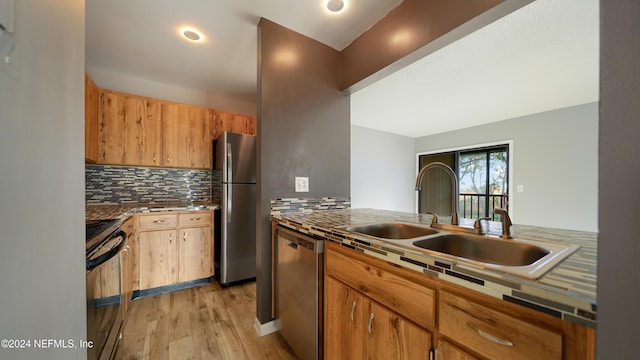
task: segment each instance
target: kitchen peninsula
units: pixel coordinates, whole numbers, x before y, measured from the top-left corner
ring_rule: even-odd
[[[327,240],[325,259],[325,354],[335,354],[328,346],[336,329],[332,327],[327,311],[332,311],[332,288],[338,295],[355,291],[397,312],[399,317],[432,334],[430,338],[439,355],[457,353],[470,354],[475,356],[519,358],[527,351],[528,356],[538,353],[545,358],[581,359],[593,357],[595,338],[596,308],[596,233],[514,225],[511,230],[515,238],[560,242],[579,246],[578,250],[544,275],[534,280],[462,264],[446,258],[397,246],[392,243],[347,231],[348,226],[394,221],[427,225],[431,224],[431,215],[369,209],[349,209],[308,213],[273,214],[273,224],[287,227],[299,232]],[[414,286],[420,291],[430,288],[431,296],[406,299],[406,290]],[[410,311],[412,302],[432,310],[423,319]],[[490,223],[487,232],[494,235],[500,235],[500,223]],[[383,285],[378,282],[390,280]]]

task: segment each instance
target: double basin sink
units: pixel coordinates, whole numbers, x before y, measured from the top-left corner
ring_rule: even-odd
[[[463,263],[495,270],[530,279],[536,279],[540,277],[574,252],[580,246],[544,241],[539,241],[520,239],[503,239],[498,237],[437,230],[427,226],[398,222],[384,222],[378,223],[345,227],[346,231],[372,237],[405,248],[446,258],[456,263]]]

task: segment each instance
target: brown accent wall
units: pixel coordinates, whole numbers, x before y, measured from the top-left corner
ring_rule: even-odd
[[[315,198],[327,196],[348,197],[350,192],[350,99],[340,91],[340,53],[336,50],[265,19],[261,19],[258,28],[258,150],[257,267],[257,318],[262,324],[271,320],[271,271],[272,263],[270,217],[270,199],[290,197]],[[294,193],[294,176],[309,176],[310,191],[306,193]]]
[[[640,359],[640,346],[638,340],[640,332],[640,308],[637,303],[640,298],[640,233],[638,223],[640,216],[640,118],[640,48],[637,43],[640,32],[640,3],[636,0],[605,1],[600,0],[601,31],[600,68],[599,196],[598,282],[597,289],[598,306],[597,333],[597,359]]]
[[[342,68],[343,72],[342,89],[346,89],[426,45],[457,27],[485,12],[504,0],[406,0],[342,51]],[[468,29],[467,34],[477,29]]]

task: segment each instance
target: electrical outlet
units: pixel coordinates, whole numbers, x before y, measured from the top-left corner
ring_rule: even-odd
[[[307,177],[295,177],[295,192],[309,192],[309,178]]]

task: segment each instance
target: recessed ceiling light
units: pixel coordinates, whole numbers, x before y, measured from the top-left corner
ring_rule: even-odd
[[[343,0],[328,0],[326,4],[327,9],[331,12],[337,12],[341,11],[344,7],[345,3]]]
[[[187,27],[180,29],[180,33],[187,39],[190,41],[194,41],[195,42],[200,41],[203,39],[203,35],[197,30],[193,28],[185,28]]]

